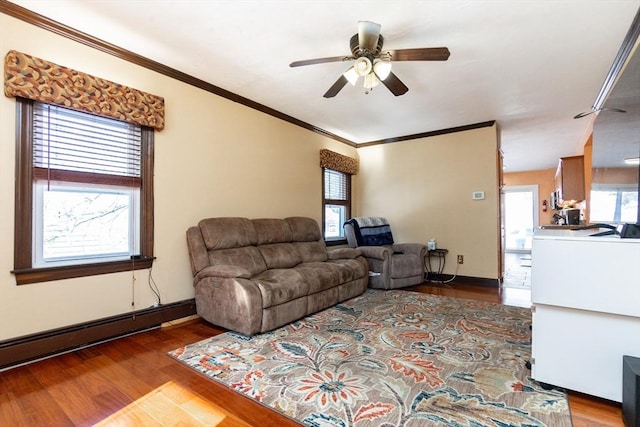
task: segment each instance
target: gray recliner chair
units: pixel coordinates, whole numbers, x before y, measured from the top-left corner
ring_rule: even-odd
[[[377,217],[355,217],[345,222],[344,227],[346,238],[350,247],[359,249],[369,265],[369,287],[381,289],[394,289],[419,284],[424,281],[424,260],[427,250],[426,245],[415,243],[395,243],[393,237],[389,223],[385,218]]]

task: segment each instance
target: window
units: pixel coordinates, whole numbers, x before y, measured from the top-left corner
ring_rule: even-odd
[[[16,221],[14,270],[19,284],[30,283],[151,267],[153,255],[153,130],[137,125],[48,104],[18,98],[18,146],[16,188]]]
[[[325,240],[329,243],[339,244],[345,242],[345,237],[343,227],[344,222],[351,217],[351,175],[327,168],[323,168],[323,232]]]
[[[635,223],[637,219],[638,205],[638,191],[636,185],[616,185],[594,184],[590,195],[591,201],[590,222],[620,222]]]

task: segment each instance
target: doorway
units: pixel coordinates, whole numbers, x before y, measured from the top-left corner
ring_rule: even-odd
[[[538,185],[522,185],[518,186],[503,186],[503,209],[502,222],[504,251],[503,265],[504,271],[502,288],[516,288],[509,290],[515,292],[530,292],[531,282],[531,250],[533,233],[538,224]]]
[[[508,253],[530,253],[533,233],[538,224],[538,185],[521,185],[519,186],[506,186],[503,188],[504,194],[504,217],[503,215],[505,238],[505,251]]]

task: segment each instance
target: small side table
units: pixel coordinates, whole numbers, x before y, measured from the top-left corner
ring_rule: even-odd
[[[439,248],[432,250],[428,250],[425,259],[425,263],[426,275],[425,279],[428,281],[437,281],[441,280],[446,260],[446,255],[449,249]],[[437,270],[434,270],[431,265],[431,258],[437,258]]]

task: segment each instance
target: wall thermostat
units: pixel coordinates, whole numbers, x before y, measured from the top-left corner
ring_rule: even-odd
[[[473,200],[483,200],[485,197],[485,193],[482,191],[475,191],[477,192],[473,192],[472,195]]]

